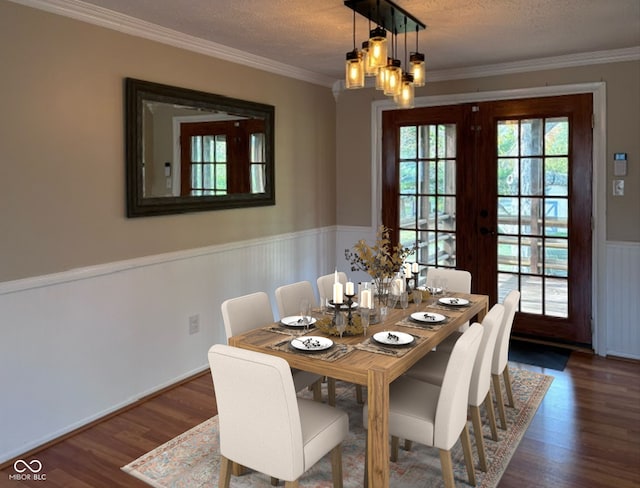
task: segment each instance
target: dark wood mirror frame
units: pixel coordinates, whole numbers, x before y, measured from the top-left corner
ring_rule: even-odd
[[[275,110],[273,106],[182,88],[129,78],[125,78],[126,179],[127,217],[138,217],[259,206],[275,205],[274,121],[275,117]],[[189,110],[195,110],[236,117],[240,120],[245,119],[257,119],[264,122],[264,169],[262,173],[263,192],[258,193],[229,192],[222,195],[185,195],[151,196],[145,195],[144,168],[143,158],[145,138],[150,136],[144,134],[144,104],[157,103]],[[169,161],[163,165],[170,165]]]

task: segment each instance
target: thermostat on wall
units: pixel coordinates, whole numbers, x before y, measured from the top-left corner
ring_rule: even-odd
[[[614,153],[614,176],[627,176],[627,153]]]

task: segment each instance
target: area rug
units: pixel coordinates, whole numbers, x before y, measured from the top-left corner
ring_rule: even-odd
[[[217,486],[219,467],[217,417],[213,417],[123,467],[124,471],[156,488],[193,488]],[[484,488],[496,487],[553,379],[549,376],[520,369],[511,368],[511,372],[516,408],[507,408],[508,430],[499,430],[499,442],[492,441],[486,419],[483,419],[485,444],[489,465],[487,473],[479,472],[477,456],[475,460],[477,481],[477,487]],[[362,406],[357,404],[354,386],[338,382],[337,393],[337,406],[349,412],[350,432],[343,446],[344,488],[363,487],[365,431],[362,424]],[[396,488],[443,487],[438,450],[414,443],[410,451],[400,450],[398,462],[390,462],[390,486]],[[301,477],[300,486],[312,488],[328,488],[332,486],[330,457],[327,455]],[[232,476],[231,487],[245,488],[249,487],[270,488],[270,477],[260,473],[251,472],[238,477]],[[467,478],[461,446],[459,440],[452,450],[456,486],[468,488]]]
[[[514,362],[528,364],[538,366],[542,368],[560,371],[564,370],[568,361],[572,351],[569,349],[550,345],[518,340],[510,340],[508,360]]]

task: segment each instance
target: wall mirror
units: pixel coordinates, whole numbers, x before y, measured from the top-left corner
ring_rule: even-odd
[[[274,120],[275,110],[273,106],[182,88],[129,78],[125,78],[125,109],[127,196],[127,217],[134,217],[268,205],[275,205]]]

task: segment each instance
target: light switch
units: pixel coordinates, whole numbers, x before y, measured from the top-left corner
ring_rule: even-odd
[[[613,196],[623,196],[624,194],[624,180],[613,180]]]

